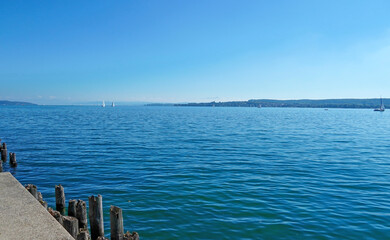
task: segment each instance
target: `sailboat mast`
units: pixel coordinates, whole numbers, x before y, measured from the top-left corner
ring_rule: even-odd
[[[384,109],[385,107],[384,106],[382,96],[381,98],[381,108]]]

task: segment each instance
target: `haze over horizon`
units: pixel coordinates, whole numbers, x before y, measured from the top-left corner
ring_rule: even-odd
[[[68,1],[64,2],[50,1],[0,1],[0,86],[0,100],[26,101],[42,104],[67,104],[107,100],[119,102],[192,102],[233,101],[255,99],[321,99],[344,98],[375,98],[390,96],[390,20],[388,13],[390,2],[377,0],[371,1],[274,1],[218,1],[201,1]]]

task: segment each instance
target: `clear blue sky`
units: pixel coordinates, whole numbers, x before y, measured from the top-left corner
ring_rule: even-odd
[[[244,100],[258,98],[292,99],[309,98],[343,98],[390,97],[390,1],[323,0],[287,1],[236,0],[156,1],[141,0],[137,1],[32,1],[2,0],[0,4],[0,99],[22,100],[49,104],[107,100],[124,101],[171,102]]]

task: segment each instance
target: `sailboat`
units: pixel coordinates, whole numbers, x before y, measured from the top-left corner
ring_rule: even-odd
[[[114,101],[113,103],[112,101],[111,107],[115,107]]]
[[[105,101],[102,102],[102,107],[105,107]]]
[[[375,111],[384,112],[385,111],[385,107],[383,103],[383,99],[381,97],[381,104],[380,108],[377,108],[373,110]]]

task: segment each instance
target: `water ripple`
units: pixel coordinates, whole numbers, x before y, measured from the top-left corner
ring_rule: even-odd
[[[334,109],[327,111],[318,109],[226,108],[123,107],[109,108],[64,106],[40,106],[36,107],[1,107],[1,138],[7,142],[9,151],[16,151],[19,164],[18,169],[9,169],[22,184],[32,183],[37,185],[50,206],[54,206],[54,184],[64,184],[67,199],[80,198],[86,200],[90,194],[103,194],[106,233],[109,237],[109,206],[115,204],[124,210],[124,222],[127,230],[137,230],[144,239],[390,239],[390,141],[390,116],[387,112],[379,114],[368,110],[350,110]]]

